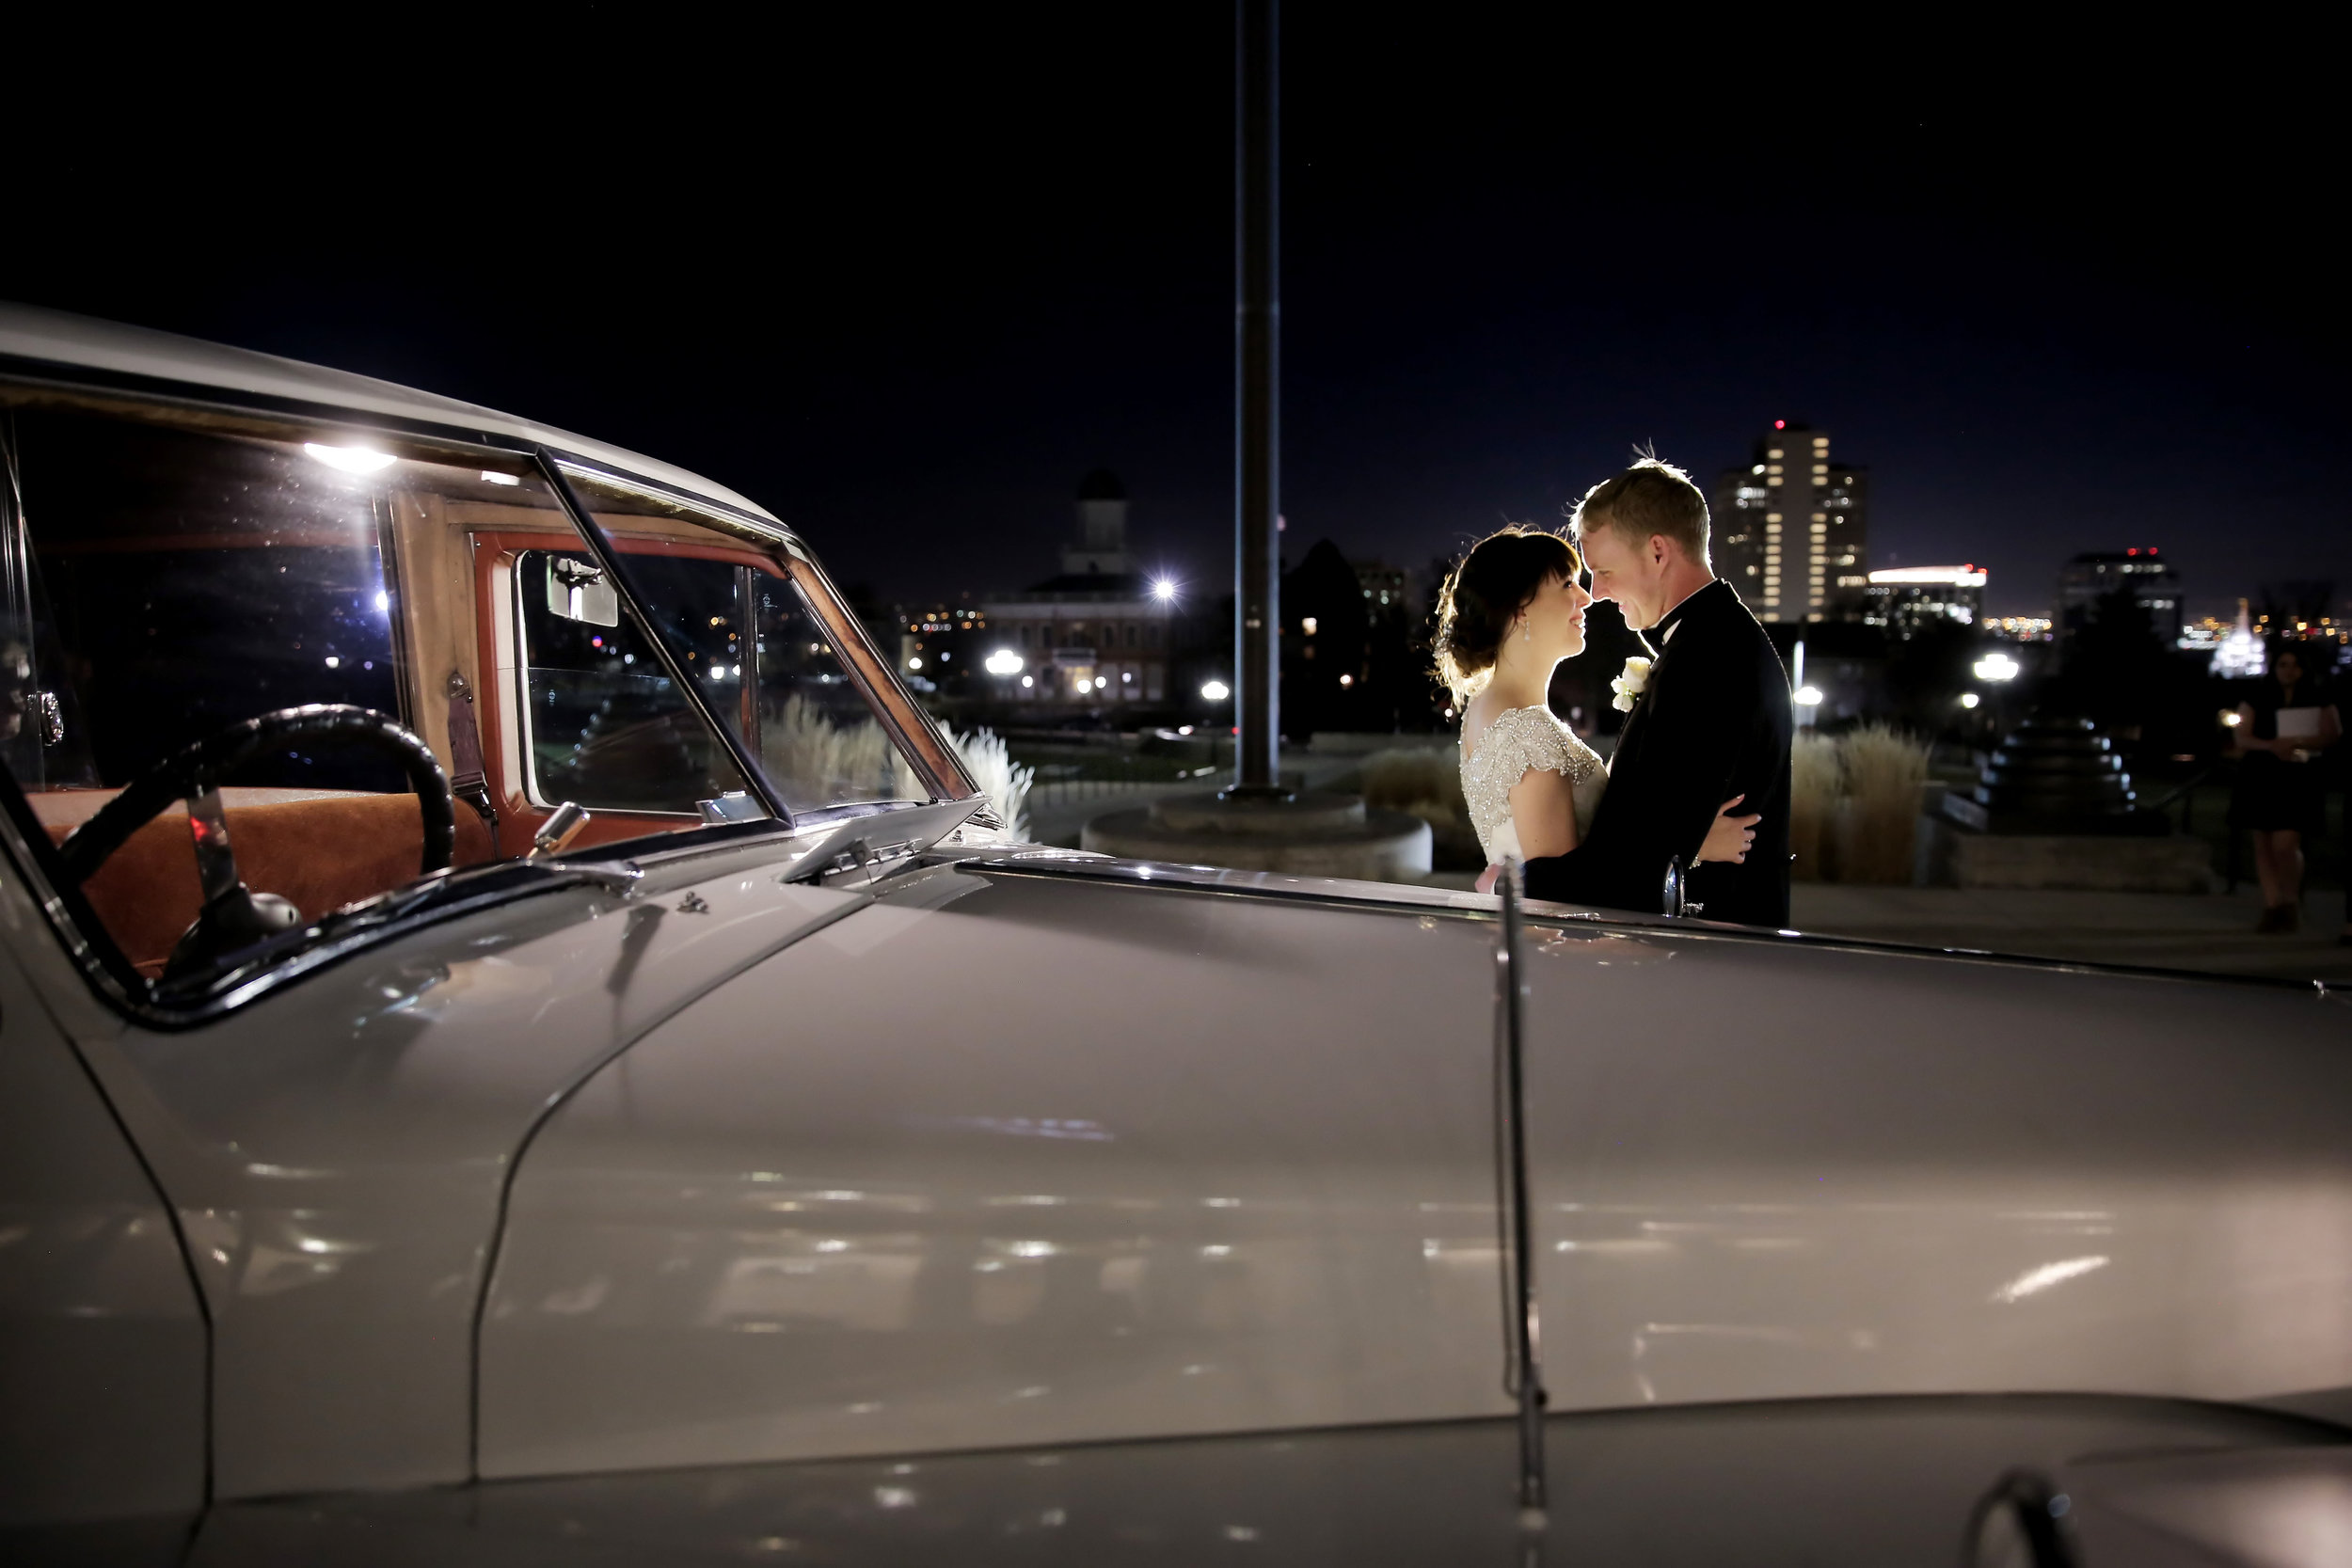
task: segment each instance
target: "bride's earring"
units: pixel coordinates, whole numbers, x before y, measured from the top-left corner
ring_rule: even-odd
[[[1522,618],[1520,623],[1521,626],[1521,637],[1523,642],[1532,642],[1532,629],[1528,623]]]

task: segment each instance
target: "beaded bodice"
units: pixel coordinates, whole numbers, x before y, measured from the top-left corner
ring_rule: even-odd
[[[1463,790],[1473,826],[1490,863],[1522,855],[1511,816],[1509,793],[1532,768],[1564,774],[1571,785],[1580,841],[1591,821],[1609,777],[1602,760],[1544,706],[1525,706],[1505,710],[1477,737],[1475,754],[1464,748],[1460,766]]]

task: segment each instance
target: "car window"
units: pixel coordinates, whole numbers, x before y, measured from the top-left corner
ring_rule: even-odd
[[[531,462],[235,419],[90,409],[18,392],[0,411],[0,752],[35,831],[58,847],[89,921],[127,965],[151,980],[170,967],[216,890],[198,873],[206,831],[181,801],[204,793],[186,780],[94,864],[72,869],[107,831],[75,840],[132,784],[200,741],[312,705],[335,705],[358,717],[262,746],[211,779],[236,873],[251,892],[284,898],[306,922],[415,880],[424,869],[427,831],[405,745],[421,747],[458,789],[453,863],[460,867],[529,854],[537,831],[565,800],[592,808],[577,847],[705,826],[713,800],[733,818],[766,815],[722,738],[657,667],[634,608],[601,581],[570,515]],[[537,663],[516,670],[516,630]]]
[[[586,549],[520,551],[514,568],[526,732],[521,750],[534,803],[551,806],[567,800],[593,808],[692,814],[705,800],[728,800],[728,810],[754,810],[732,760],[674,683],[644,637],[618,612],[617,603],[584,619],[576,601],[602,587],[602,571]]]
[[[574,474],[573,483],[599,525],[608,532],[648,614],[724,723],[734,729],[795,813],[848,805],[932,799],[936,791],[882,719],[865,682],[854,672],[840,632],[818,616],[773,546],[720,530],[717,520],[681,504],[585,474]]]

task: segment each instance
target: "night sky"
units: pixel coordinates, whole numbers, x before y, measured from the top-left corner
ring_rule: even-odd
[[[1645,10],[1639,31],[1451,9],[1414,31],[1359,8],[1294,4],[1285,15],[1285,505],[1294,560],[1316,538],[1418,568],[1502,520],[1547,520],[1644,441],[1711,482],[1774,417],[1811,421],[1873,475],[1872,564],[1983,563],[1996,613],[2044,612],[2057,566],[2075,550],[2156,544],[2183,568],[2199,612],[2283,578],[2352,580],[2340,205],[2344,147],[2319,49],[2281,38],[2058,36],[1990,18],[1947,35]],[[1052,572],[1079,474],[1107,465],[1127,481],[1138,548],[1204,590],[1231,571],[1231,12],[1199,5],[1004,17],[898,9],[750,33],[603,7],[498,32],[386,21],[372,40],[185,36],[141,61],[62,51],[19,107],[0,296],[150,325],[373,373],[548,420],[704,470],[803,527],[837,576],[908,599],[1018,587]]]

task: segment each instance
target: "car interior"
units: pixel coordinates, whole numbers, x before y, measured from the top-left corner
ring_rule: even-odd
[[[576,849],[772,815],[705,711],[731,731],[793,815],[969,793],[939,736],[917,715],[892,718],[881,659],[810,562],[774,536],[605,475],[570,476],[655,624],[647,626],[531,457],[448,451],[322,432],[27,397],[0,412],[7,465],[0,570],[0,752],[38,826],[62,853],[93,918],[133,969],[160,977],[222,891],[206,868],[212,852],[285,924],[309,922],[438,870],[531,855],[563,806],[564,847]],[[454,802],[445,851],[410,778],[418,740],[445,775]],[[161,807],[135,825],[100,815],[143,777],[139,804]]]

